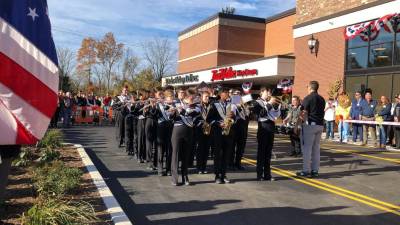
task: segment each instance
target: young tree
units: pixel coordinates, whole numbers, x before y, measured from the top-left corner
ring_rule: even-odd
[[[57,52],[58,61],[59,75],[59,87],[61,90],[68,91],[70,90],[70,79],[73,72],[74,66],[74,55],[72,51],[68,48],[57,47]]]
[[[91,81],[91,73],[94,65],[96,65],[96,55],[97,57],[96,48],[96,40],[90,37],[83,39],[81,45],[80,49],[78,51],[77,58],[78,66],[77,64],[77,69],[79,74],[86,74],[88,79],[88,85],[90,85]]]
[[[104,73],[106,84],[106,92],[109,92],[111,79],[113,74],[115,74],[114,72],[114,68],[122,57],[124,45],[121,43],[116,43],[116,41],[112,32],[106,33],[102,40],[98,41],[96,45],[97,55],[97,57],[98,61],[102,68],[103,73]]]
[[[140,61],[138,57],[134,56],[129,48],[127,48],[125,52],[125,56],[123,64],[122,75],[123,75],[123,79],[124,81],[127,77],[131,80],[129,81],[133,81],[136,75],[136,71],[139,65]]]
[[[165,38],[155,38],[151,41],[146,42],[142,45],[144,50],[144,57],[147,62],[152,70],[155,80],[160,81],[164,75],[165,75],[171,70],[174,52],[172,48],[169,40]]]
[[[154,75],[151,68],[147,68],[140,71],[135,78],[133,84],[133,89],[136,90],[143,89],[150,90],[155,88],[161,86],[161,84],[159,81],[155,80]]]

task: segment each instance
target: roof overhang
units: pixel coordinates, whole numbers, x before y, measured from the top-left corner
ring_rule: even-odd
[[[238,84],[249,81],[260,82],[266,82],[271,80],[275,80],[288,77],[294,77],[295,58],[286,56],[275,56],[273,57],[263,58],[259,60],[233,65],[222,66],[210,69],[180,74],[162,78],[162,86],[172,85],[173,86],[188,86],[197,85],[203,82],[210,84],[226,83],[233,84]]]

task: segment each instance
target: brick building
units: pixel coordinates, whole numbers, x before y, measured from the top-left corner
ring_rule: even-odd
[[[184,86],[192,86],[204,82],[210,84],[223,84],[232,87],[240,87],[242,83],[248,81],[252,82],[255,88],[264,85],[274,87],[282,79],[293,79],[294,73],[294,44],[292,28],[295,21],[295,8],[269,18],[260,18],[237,15],[218,13],[190,27],[179,33],[178,39],[179,45],[178,68],[178,74],[170,77],[163,78],[163,85]]]
[[[320,92],[325,98],[329,87],[335,80],[344,79],[343,89],[352,94],[355,90],[370,88],[374,91],[374,96],[384,95],[391,97],[400,92],[400,36],[396,34],[400,31],[400,16],[394,17],[384,17],[400,12],[400,1],[386,0],[297,0],[296,9],[292,9],[268,18],[259,18],[219,13],[192,26],[179,33],[179,46],[178,75],[163,78],[163,85],[186,86],[193,86],[203,82],[214,84],[222,83],[229,86],[238,87],[245,81],[250,81],[254,83],[255,89],[260,86],[277,87],[277,83],[285,78],[294,80],[293,94],[306,96],[306,84],[311,80],[318,80],[320,84]],[[353,36],[345,38],[345,32],[367,24],[369,30]],[[393,27],[395,23],[394,18],[398,18],[396,32],[391,32],[383,18],[392,18]],[[316,44],[312,53],[309,47],[310,40],[315,40]]]
[[[400,37],[394,32],[389,32],[382,26],[379,30],[366,36],[358,35],[346,41],[344,33],[347,27],[353,28],[366,23],[374,26],[375,22],[387,15],[400,12],[400,1],[378,0],[340,0],[336,1],[324,0],[297,0],[296,22],[293,28],[296,61],[295,70],[295,79],[293,93],[302,96],[306,94],[306,84],[311,80],[318,80],[321,84],[321,94],[326,97],[329,85],[337,79],[344,79],[344,90],[351,95],[356,90],[369,88],[373,90],[375,98],[385,95],[391,97],[400,92]],[[312,37],[318,41],[318,47],[317,54],[311,54],[308,45],[308,40]]]

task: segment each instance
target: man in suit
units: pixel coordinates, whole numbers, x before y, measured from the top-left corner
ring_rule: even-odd
[[[363,105],[365,100],[362,98],[362,94],[360,90],[357,90],[355,93],[354,99],[352,101],[352,105],[350,111],[350,116],[352,120],[359,120],[361,114],[362,108],[361,106]],[[362,143],[363,141],[363,126],[362,124],[354,123],[352,124],[353,130],[353,142],[357,142],[357,136]]]

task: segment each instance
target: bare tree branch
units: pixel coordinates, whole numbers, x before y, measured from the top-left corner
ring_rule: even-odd
[[[160,81],[162,77],[166,75],[172,67],[173,63],[172,61],[174,52],[171,45],[170,41],[166,38],[154,38],[154,39],[143,44],[142,46],[144,50],[144,57],[147,62],[152,70],[155,80]]]

